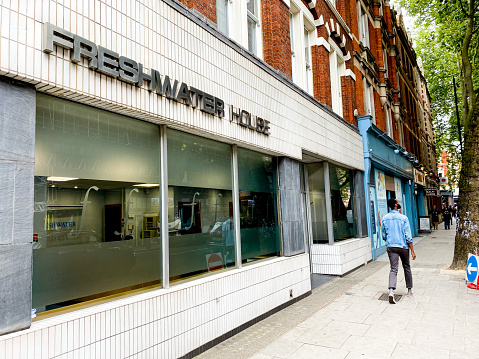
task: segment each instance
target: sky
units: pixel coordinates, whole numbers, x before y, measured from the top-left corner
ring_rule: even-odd
[[[398,0],[391,0],[390,3],[391,7],[394,7],[398,12],[399,8],[401,8],[401,12],[403,16],[403,20],[407,31],[410,31],[414,39],[414,20],[412,17],[408,16],[407,11],[403,8],[400,7],[399,2]]]

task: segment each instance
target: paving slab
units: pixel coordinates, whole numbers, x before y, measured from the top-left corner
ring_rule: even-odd
[[[272,357],[282,358],[286,359],[294,352],[303,344],[296,341],[287,340],[283,339],[278,339],[266,347],[262,350],[261,350],[260,354],[269,355],[274,356]]]
[[[341,278],[335,279],[313,290],[312,295],[271,316],[198,356],[200,358],[256,359],[325,358],[356,359],[411,358],[458,359],[479,358],[479,291],[466,288],[465,271],[449,269],[453,256],[455,231],[440,229],[428,235],[415,239],[416,260],[411,262],[413,274],[415,296],[411,298],[406,297],[404,274],[399,270],[396,294],[404,295],[395,305],[378,299],[381,294],[387,292],[389,265],[386,254]]]
[[[342,345],[341,349],[351,352],[374,358],[380,355],[391,355],[394,349],[397,344],[396,340],[388,338],[384,338],[380,340],[373,340],[369,337],[359,336],[350,336],[346,342]]]
[[[337,359],[344,359],[349,353],[348,351],[337,349],[323,347],[314,345],[304,344],[290,356],[290,358],[299,359],[316,359],[320,358]]]
[[[405,344],[399,343],[396,347],[391,356],[392,359],[402,359],[406,358],[423,359],[432,359],[430,358],[439,359],[450,359],[450,350],[446,350],[437,348],[422,347],[417,345],[409,344]]]

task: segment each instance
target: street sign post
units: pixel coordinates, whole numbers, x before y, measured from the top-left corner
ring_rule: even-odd
[[[466,277],[467,281],[468,281],[476,286],[477,286],[478,272],[478,258],[476,255],[470,254],[469,255],[466,267]]]

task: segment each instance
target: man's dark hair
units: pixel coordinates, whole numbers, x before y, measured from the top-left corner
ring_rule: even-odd
[[[387,205],[391,210],[393,210],[396,204],[396,199],[394,198],[390,198],[389,200],[388,198]]]

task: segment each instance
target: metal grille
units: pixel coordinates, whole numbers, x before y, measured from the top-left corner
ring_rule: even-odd
[[[388,301],[389,299],[389,293],[384,293],[377,299],[384,301]],[[397,302],[401,299],[403,295],[401,295],[395,294],[394,297],[396,302]]]

